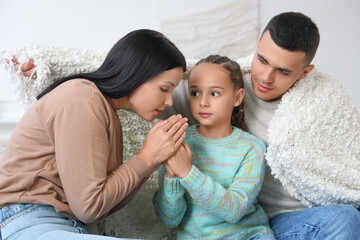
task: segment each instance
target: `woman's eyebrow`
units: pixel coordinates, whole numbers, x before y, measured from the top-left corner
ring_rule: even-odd
[[[164,83],[167,83],[175,87],[175,84],[171,82],[167,81]]]

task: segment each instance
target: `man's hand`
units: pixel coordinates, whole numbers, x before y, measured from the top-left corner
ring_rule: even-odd
[[[12,59],[11,58],[11,62],[7,59],[6,61],[8,64],[13,63],[15,71],[21,72],[22,75],[30,78],[35,79],[37,78],[36,69],[35,71],[36,66],[33,59],[31,59],[28,61],[23,63],[19,63],[17,58],[14,55]]]

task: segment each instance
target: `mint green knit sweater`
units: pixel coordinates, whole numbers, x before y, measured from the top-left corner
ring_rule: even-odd
[[[182,179],[178,178],[169,179],[165,176],[166,172],[163,166],[159,169],[159,188],[156,192],[153,199],[156,212],[161,221],[169,228],[178,227],[178,239],[247,239],[255,235],[272,234],[266,214],[256,200],[262,184],[265,167],[264,157],[265,145],[262,140],[246,132],[234,127],[233,133],[222,139],[209,139],[198,134],[196,126],[188,127],[186,141],[192,150],[192,168],[188,176]]]

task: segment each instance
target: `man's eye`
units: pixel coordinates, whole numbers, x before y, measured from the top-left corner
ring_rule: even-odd
[[[161,88],[159,89],[163,92],[168,92],[168,90],[164,88]]]
[[[263,57],[258,57],[259,61],[264,64],[266,63],[265,59],[261,58]]]
[[[288,72],[283,70],[279,70],[281,74],[286,75],[288,75]]]

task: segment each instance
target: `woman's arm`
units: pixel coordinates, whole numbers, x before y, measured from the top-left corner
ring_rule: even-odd
[[[26,46],[20,48],[1,51],[1,62],[5,67],[10,79],[13,83],[24,105],[28,107],[36,101],[36,96],[44,89],[54,81],[65,76],[71,75],[76,73],[87,72],[95,70],[101,65],[107,53],[103,51],[83,50],[72,48],[66,48],[43,46]],[[32,58],[36,67],[24,70],[25,64]],[[12,60],[16,56],[16,62],[20,62],[14,67]],[[33,72],[36,73],[36,79],[31,79],[30,77]]]
[[[166,171],[163,165],[159,169],[159,174],[158,178],[159,180],[158,189],[155,193],[153,197],[153,202],[155,209],[157,215],[162,222],[169,228],[173,228],[177,226],[181,223],[183,217],[187,209],[186,204],[184,197],[185,191],[181,185],[178,178],[170,178],[166,177]]]
[[[109,139],[107,123],[109,122],[108,115],[103,107],[93,102],[83,101],[77,101],[66,105],[54,111],[46,123],[46,131],[54,146],[56,155],[56,163],[63,190],[64,190],[68,204],[76,217],[84,223],[89,223],[101,218],[135,190],[142,180],[147,177],[150,173],[143,160],[136,156],[130,159],[125,163],[117,167],[117,159],[109,158],[112,145],[116,144],[113,140]],[[110,172],[108,169],[111,165],[114,170]],[[52,111],[46,108],[46,112]]]
[[[167,159],[174,153],[185,137],[184,132],[187,126],[185,119],[174,116],[167,120],[156,123],[147,136],[140,152],[123,164],[112,152],[118,148],[121,142],[109,137],[109,124],[113,109],[105,109],[101,102],[96,101],[96,96],[89,99],[80,99],[67,102],[54,110],[52,102],[59,100],[48,98],[43,102],[46,107],[38,109],[39,115],[47,116],[45,122],[46,132],[55,150],[57,167],[62,187],[66,196],[66,200],[75,216],[85,223],[92,222],[103,217],[121,202],[126,203],[128,197],[136,192],[139,185],[156,170],[163,160]],[[120,131],[112,134],[120,135]]]
[[[239,170],[228,189],[225,188],[210,177],[203,173],[195,166],[193,166],[191,172],[184,178],[179,181],[184,187],[191,197],[197,204],[218,217],[224,221],[232,223],[238,222],[243,216],[254,210],[251,209],[260,190],[262,183],[265,169],[264,154],[265,146],[260,150],[256,149],[252,149],[247,153]]]

